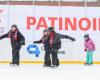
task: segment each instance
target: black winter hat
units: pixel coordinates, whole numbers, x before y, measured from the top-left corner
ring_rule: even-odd
[[[84,38],[88,38],[89,36],[89,34],[86,34],[85,33]]]
[[[51,32],[54,31],[54,27],[49,27],[48,30],[49,31]]]

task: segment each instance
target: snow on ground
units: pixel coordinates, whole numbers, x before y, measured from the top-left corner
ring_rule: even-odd
[[[100,65],[94,65],[90,66],[78,65],[72,64],[74,65],[69,64],[65,65],[60,65],[60,67],[58,68],[53,69],[49,68],[45,68],[41,66],[43,65],[35,64],[22,64],[18,67],[11,67],[7,64],[0,64],[0,80],[100,80]]]

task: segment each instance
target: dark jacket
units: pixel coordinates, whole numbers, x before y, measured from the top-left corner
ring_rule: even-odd
[[[18,31],[17,32],[17,40],[14,40],[12,36],[14,35],[14,32],[11,32],[11,36],[10,39],[12,47],[16,46],[14,45],[22,46],[20,45],[25,45],[25,39],[23,35]],[[9,35],[10,30],[8,33],[1,36],[0,39],[0,40],[4,38],[10,38],[8,37]]]
[[[43,36],[39,41],[35,41],[32,43],[43,43],[44,44],[44,48],[47,49],[51,48],[50,47],[49,41],[49,37],[45,36]]]
[[[73,41],[75,41],[75,39],[70,36],[66,35],[64,35],[54,32],[54,38],[52,46],[53,49],[60,49],[61,47],[61,39],[65,39],[63,38],[69,39]]]

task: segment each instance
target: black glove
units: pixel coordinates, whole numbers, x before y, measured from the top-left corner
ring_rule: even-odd
[[[87,50],[88,49],[84,49],[85,53]]]
[[[71,41],[75,41],[75,38],[71,38]]]
[[[38,43],[35,41],[33,41],[33,43]]]

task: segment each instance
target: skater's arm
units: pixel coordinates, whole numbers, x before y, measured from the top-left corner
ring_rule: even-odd
[[[38,44],[42,43],[43,38],[44,40],[44,35],[40,40],[36,41],[33,41],[33,43],[37,43]]]
[[[36,44],[42,43],[42,39],[38,41],[34,41],[33,43],[38,43]]]
[[[67,39],[71,39],[69,40],[75,41],[75,38],[72,37],[67,35],[58,34],[58,36],[62,39],[66,38]]]
[[[0,40],[8,37],[8,33],[3,35],[0,37]]]

